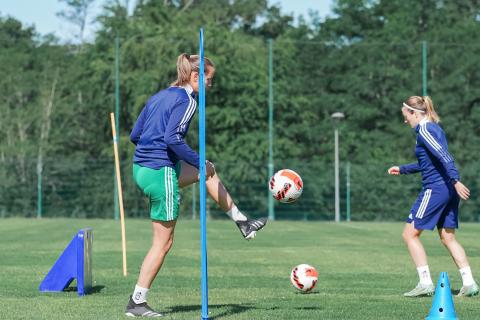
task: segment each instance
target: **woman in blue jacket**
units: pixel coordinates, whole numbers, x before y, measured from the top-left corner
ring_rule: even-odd
[[[422,176],[422,189],[408,216],[406,225],[403,232],[403,239],[416,266],[420,281],[414,289],[404,295],[410,297],[414,297],[433,294],[435,289],[430,274],[425,251],[420,239],[423,229],[433,230],[436,226],[441,240],[450,253],[461,274],[463,285],[458,296],[473,296],[478,294],[479,290],[478,286],[474,280],[465,251],[455,237],[455,231],[458,227],[458,211],[460,198],[467,200],[470,194],[469,189],[462,183],[452,157],[449,152],[445,133],[438,124],[440,120],[429,97],[412,96],[403,103],[402,112],[406,124],[410,125],[416,131],[416,141],[415,154],[418,161],[411,164],[391,167],[387,172],[392,175],[409,174],[420,172]]]
[[[199,155],[184,141],[197,106],[195,96],[199,90],[199,55],[181,54],[177,60],[177,80],[170,87],[159,92],[150,97],[140,114],[131,133],[130,139],[136,146],[133,161],[133,174],[135,182],[150,200],[150,216],[153,228],[153,238],[152,245],[143,262],[138,280],[125,312],[127,316],[159,317],[161,314],[151,309],[147,304],[147,294],[152,283],[161,267],[165,257],[173,244],[174,230],[179,212],[179,189],[199,181]],[[207,191],[213,199],[235,222],[245,239],[253,239],[257,231],[265,226],[267,219],[249,219],[240,212],[216,173],[214,165],[206,161]],[[213,62],[205,57],[205,85],[207,89],[211,87],[215,71]]]

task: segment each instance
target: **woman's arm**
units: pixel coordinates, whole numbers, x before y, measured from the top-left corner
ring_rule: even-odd
[[[143,128],[145,119],[146,107],[144,107],[137,120],[131,132],[130,137],[131,142],[137,145],[143,131]]]
[[[398,166],[394,166],[390,168],[389,168],[387,172],[392,175],[409,174],[416,173],[420,171],[420,169],[418,163],[412,163],[410,164]]]

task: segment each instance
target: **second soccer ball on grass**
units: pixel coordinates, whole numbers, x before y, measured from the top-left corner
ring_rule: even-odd
[[[318,273],[314,267],[307,264],[301,264],[296,266],[292,269],[290,279],[293,286],[300,291],[306,293],[311,291],[315,286],[317,282],[318,278]]]

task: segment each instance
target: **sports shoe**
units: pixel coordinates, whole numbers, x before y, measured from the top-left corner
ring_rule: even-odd
[[[238,227],[244,238],[248,240],[252,239],[256,236],[256,232],[260,230],[265,226],[267,222],[267,218],[261,218],[259,219],[248,219],[245,221],[236,221],[236,223]]]
[[[435,290],[433,284],[428,285],[424,285],[420,283],[418,283],[416,287],[412,290],[404,294],[405,297],[414,297],[427,296],[431,296],[434,294]]]
[[[473,285],[467,286],[462,286],[457,296],[459,297],[463,296],[470,297],[475,296],[479,294],[479,287],[475,282]]]
[[[155,311],[150,307],[148,306],[146,302],[138,304],[136,304],[133,300],[131,296],[128,304],[126,308],[125,315],[131,317],[162,317],[163,315]]]

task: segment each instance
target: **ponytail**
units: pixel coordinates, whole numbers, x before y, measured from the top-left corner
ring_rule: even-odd
[[[434,108],[433,102],[429,96],[423,96],[423,100],[426,108],[426,114],[429,120],[436,123],[440,122],[440,119]]]
[[[406,103],[404,103],[409,109],[414,110],[410,112],[412,112],[416,111],[424,113],[428,119],[429,120],[436,123],[440,122],[440,119],[434,108],[433,102],[429,96],[422,96],[424,97],[416,96],[412,96],[407,99]]]
[[[171,86],[184,86],[190,82],[191,72],[199,72],[199,60],[200,60],[198,55],[188,55],[187,53],[183,53],[178,56],[177,61],[177,79],[171,83]],[[206,57],[204,57],[204,62],[206,67],[210,67],[214,68],[214,65],[212,61]]]

